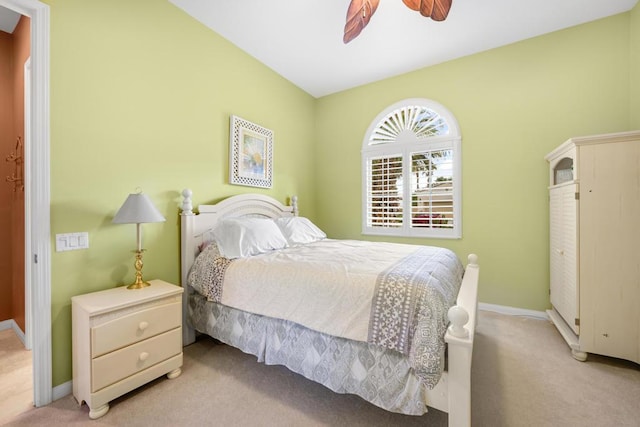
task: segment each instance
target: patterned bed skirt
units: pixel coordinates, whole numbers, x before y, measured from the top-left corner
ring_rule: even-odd
[[[338,393],[354,394],[377,406],[389,411],[411,415],[421,415],[427,412],[426,399],[426,388],[414,374],[407,357],[397,352],[366,343],[330,336],[307,329],[295,323],[249,313],[211,302],[196,292],[190,292],[188,305],[189,319],[196,330],[249,354],[255,355],[259,361],[269,365],[282,365],[293,371]]]

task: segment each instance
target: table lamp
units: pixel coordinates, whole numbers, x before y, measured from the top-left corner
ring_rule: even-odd
[[[142,256],[142,234],[141,223],[165,222],[165,219],[153,204],[148,196],[140,192],[133,194],[129,195],[114,217],[112,222],[120,224],[132,223],[136,224],[137,238],[137,246],[135,258],[135,282],[128,286],[127,289],[140,289],[151,285],[144,281],[142,277],[142,269],[143,265]]]

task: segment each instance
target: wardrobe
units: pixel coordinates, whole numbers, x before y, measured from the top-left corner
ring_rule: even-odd
[[[550,261],[550,299],[552,308],[546,312],[572,350],[572,355],[578,360],[585,361],[588,353],[610,356],[640,363],[640,131],[571,138],[544,157],[549,163]]]

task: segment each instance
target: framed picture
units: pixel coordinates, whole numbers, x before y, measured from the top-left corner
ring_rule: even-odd
[[[265,188],[271,188],[273,179],[273,131],[233,115],[230,119],[230,183],[233,184]]]

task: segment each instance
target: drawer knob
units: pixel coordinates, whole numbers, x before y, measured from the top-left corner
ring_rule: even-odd
[[[139,356],[139,361],[143,362],[148,358],[149,354],[146,352],[142,352]]]
[[[149,326],[148,322],[144,321],[141,321],[139,325],[139,329],[143,331]]]

